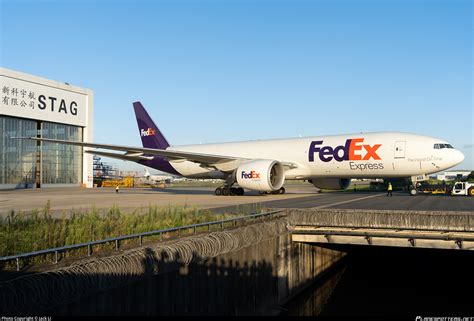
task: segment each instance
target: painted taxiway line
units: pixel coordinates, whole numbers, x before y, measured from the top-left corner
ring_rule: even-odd
[[[330,207],[332,206],[344,204],[358,201],[371,198],[378,197],[385,195],[384,193],[379,193],[381,194],[366,196],[354,199],[344,201],[328,204],[323,205],[315,207],[311,207],[314,209],[320,209]]]

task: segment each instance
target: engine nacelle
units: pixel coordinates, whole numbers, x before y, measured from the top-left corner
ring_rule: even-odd
[[[243,188],[259,191],[266,192],[279,190],[283,185],[285,177],[283,166],[279,162],[272,160],[254,160],[242,164],[237,168],[236,175],[237,183]]]
[[[314,186],[320,189],[337,190],[346,189],[350,186],[351,179],[328,178],[327,178],[318,178],[316,179],[312,179],[311,182]]]

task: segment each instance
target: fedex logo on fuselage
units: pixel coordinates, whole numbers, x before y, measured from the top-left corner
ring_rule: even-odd
[[[141,132],[141,137],[144,137],[151,136],[155,135],[155,130],[153,128],[149,128],[145,131],[144,129],[141,129],[140,134]]]
[[[329,162],[333,159],[338,162],[347,161],[368,160],[372,159],[377,160],[381,159],[377,153],[377,149],[383,144],[377,144],[373,145],[361,144],[364,142],[364,138],[355,138],[351,139],[347,139],[344,145],[340,145],[334,148],[330,146],[321,146],[324,141],[312,141],[309,148],[308,156],[309,162],[314,162],[314,154],[319,153],[319,159],[324,162]]]
[[[257,171],[252,171],[248,172],[242,171],[241,176],[242,179],[260,179],[260,173],[256,172]]]

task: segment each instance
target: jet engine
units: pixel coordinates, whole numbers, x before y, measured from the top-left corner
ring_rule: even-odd
[[[337,190],[346,189],[350,186],[351,179],[328,178],[327,178],[318,178],[316,179],[312,179],[311,182],[314,186],[320,189]]]
[[[236,173],[236,179],[238,184],[243,188],[264,192],[275,191],[281,188],[285,179],[284,169],[280,162],[272,160],[255,160],[253,161],[245,162],[238,167]]]

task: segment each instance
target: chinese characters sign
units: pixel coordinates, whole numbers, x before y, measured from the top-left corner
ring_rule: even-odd
[[[18,117],[42,120],[67,124],[81,126],[86,126],[86,112],[88,101],[88,96],[84,93],[77,92],[72,90],[65,89],[54,86],[39,83],[6,75],[0,74],[0,114]]]

